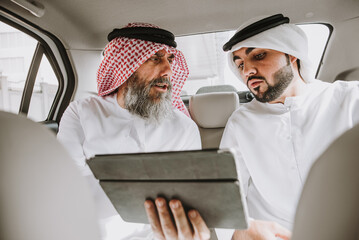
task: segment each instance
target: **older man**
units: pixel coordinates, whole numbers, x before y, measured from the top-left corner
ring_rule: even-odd
[[[94,189],[101,224],[107,234],[106,239],[128,239],[133,237],[137,239],[149,239],[150,228],[140,229],[130,224],[123,223],[115,210],[93,177],[87,165],[85,160],[96,154],[126,153],[201,149],[199,132],[197,126],[189,117],[187,110],[180,97],[181,90],[188,75],[188,69],[184,56],[176,47],[173,34],[154,25],[141,23],[132,23],[123,28],[115,30],[108,35],[109,44],[105,47],[104,58],[97,72],[98,96],[80,100],[71,103],[61,119],[58,138],[64,145],[83,172],[89,178]],[[188,222],[184,228],[179,228],[177,234],[181,234],[182,230],[196,236],[198,228],[201,232],[209,232],[199,214],[194,209],[191,216],[192,228],[185,215],[180,217],[176,220]],[[159,211],[168,214],[165,200],[160,198],[155,201]],[[179,201],[172,201],[171,205],[173,214],[184,213]],[[153,225],[156,229],[154,234],[160,235],[167,232],[167,227]],[[156,223],[164,220],[160,213],[159,217],[150,214],[151,223]],[[156,210],[152,202],[146,202],[149,213]]]
[[[224,50],[229,52],[228,57],[230,65],[233,71],[247,86],[256,98],[250,103],[242,105],[230,118],[225,129],[221,143],[222,148],[230,147],[235,149],[240,166],[240,174],[247,200],[249,213],[252,218],[275,222],[291,230],[299,196],[308,172],[313,163],[337,137],[359,122],[359,87],[358,82],[349,82],[337,81],[332,84],[323,82],[315,79],[308,56],[308,45],[305,33],[297,26],[289,23],[289,19],[280,14],[261,19],[256,18],[241,26],[232,38],[224,46]],[[253,227],[246,231],[236,231],[235,236],[240,237],[257,234],[255,239],[271,239],[277,236],[287,239],[290,235],[277,225],[266,222],[253,221]]]

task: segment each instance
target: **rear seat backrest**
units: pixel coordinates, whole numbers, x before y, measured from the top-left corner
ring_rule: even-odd
[[[200,131],[203,149],[214,148],[218,148],[220,143],[221,138],[228,119],[231,115],[239,106],[239,100],[237,92],[217,92],[213,93],[197,94],[190,97],[189,107],[191,116],[198,126]]]
[[[339,239],[352,240],[359,240],[359,173],[358,175],[359,163],[358,159],[359,151],[358,147],[359,137],[359,125],[356,126],[339,137],[315,162],[311,168],[303,188],[297,209],[294,223],[292,240],[314,239],[317,240],[335,240]]]
[[[73,161],[63,147],[57,140],[53,133],[41,125],[22,116],[0,111],[0,193],[1,197],[0,206],[0,239],[35,240],[100,240],[100,231],[96,217],[95,207],[89,187],[86,181]]]

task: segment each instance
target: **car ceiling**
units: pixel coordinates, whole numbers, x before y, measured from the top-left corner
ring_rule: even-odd
[[[111,0],[35,0],[44,6],[45,14],[40,18],[36,17],[9,0],[1,0],[1,6],[32,22],[43,29],[52,33],[60,39],[67,49],[102,49],[107,42],[107,34],[112,30],[123,26],[129,22],[149,22],[171,31],[177,36],[198,33],[235,29],[244,21],[254,16],[267,15],[282,13],[290,18],[293,23],[320,22],[334,25],[359,16],[359,0],[303,0],[299,1],[289,0],[213,0]]]

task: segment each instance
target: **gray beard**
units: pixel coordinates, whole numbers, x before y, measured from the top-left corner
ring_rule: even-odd
[[[127,89],[124,94],[125,107],[129,112],[137,115],[151,123],[158,124],[163,120],[167,118],[171,118],[173,115],[172,101],[171,96],[171,92],[172,86],[170,82],[167,78],[161,78],[152,80],[151,82],[146,84],[145,80],[139,79],[134,73],[128,80],[128,84]],[[159,82],[164,82],[168,83],[168,88],[167,92],[163,93],[157,93],[156,96],[151,96],[150,93],[151,88],[154,84]]]

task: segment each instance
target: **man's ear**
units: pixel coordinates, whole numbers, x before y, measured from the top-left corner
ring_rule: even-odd
[[[300,75],[300,60],[298,58],[291,55],[289,55],[289,60],[294,69],[297,69]]]
[[[291,55],[289,55],[290,62],[293,64],[297,61],[298,58]]]

